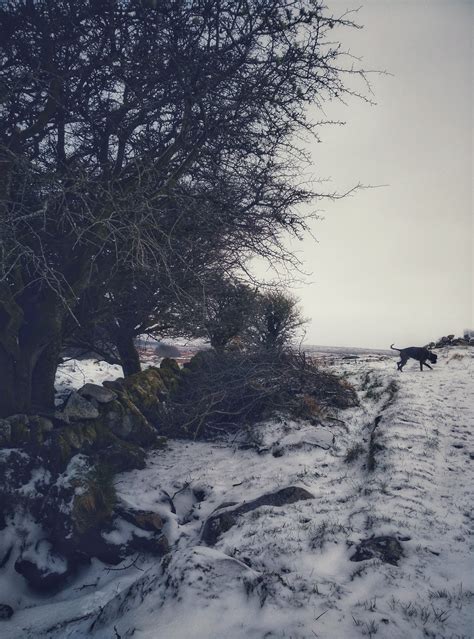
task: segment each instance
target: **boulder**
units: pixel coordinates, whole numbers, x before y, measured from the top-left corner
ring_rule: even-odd
[[[89,474],[76,488],[73,502],[71,515],[73,524],[74,536],[79,537],[89,530],[94,530],[99,528],[106,522],[111,520],[115,504],[115,490],[113,486],[112,477],[108,468],[97,467],[94,472]]]
[[[90,530],[78,539],[74,549],[70,548],[69,551],[75,553],[76,557],[81,558],[81,563],[89,563],[91,557],[97,558],[102,562],[106,564],[115,566],[122,562],[130,553],[125,544],[119,543],[112,543],[105,539],[102,533],[107,531],[109,527],[106,529],[98,529]]]
[[[305,489],[297,486],[291,486],[279,490],[275,492],[266,494],[254,500],[231,506],[224,504],[217,509],[207,520],[204,525],[201,537],[203,542],[211,546],[216,543],[221,534],[229,530],[237,521],[240,516],[256,509],[262,506],[267,506],[280,507],[303,500],[313,499],[315,497]]]
[[[53,425],[52,421],[44,417],[35,415],[31,416],[24,414],[17,414],[8,417],[4,420],[0,420],[0,445],[16,447],[36,448],[44,443],[48,433],[53,429]],[[1,443],[3,438],[3,444]]]
[[[0,603],[0,620],[6,620],[10,619],[13,615],[14,611],[12,607],[6,604]]]
[[[161,533],[154,533],[147,536],[137,535],[133,534],[131,540],[128,545],[127,549],[128,555],[132,551],[140,553],[147,553],[158,556],[162,556],[169,552],[170,547],[167,539],[165,535]]]
[[[29,417],[29,422],[30,428],[34,431],[40,432],[43,436],[47,433],[51,432],[54,428],[52,420],[43,416],[39,415],[34,415]]]
[[[168,392],[173,390],[177,387],[179,379],[181,374],[181,370],[178,363],[174,359],[166,358],[161,361],[160,367],[160,374]]]
[[[133,404],[145,418],[149,420],[153,423],[159,419],[160,397],[167,390],[159,370],[153,366],[149,368],[126,378],[108,382],[104,382],[104,386],[117,394],[120,402],[125,403],[126,406]]]
[[[100,451],[100,458],[106,461],[107,465],[113,473],[126,472],[135,469],[141,469],[145,468],[146,464],[145,460],[146,456],[144,449],[130,442],[125,442],[115,437],[115,440],[107,447]]]
[[[148,553],[159,556],[166,554],[169,550],[169,543],[162,531],[164,525],[164,521],[158,513],[152,511],[148,511],[130,508],[127,506],[118,504],[115,510],[116,514],[124,520],[138,529],[127,543],[127,555],[132,551]],[[144,531],[148,534],[139,533],[139,531]]]
[[[90,529],[80,537],[71,549],[71,552],[80,552],[85,558],[95,557],[107,564],[116,565],[127,558],[138,553],[147,553],[161,557],[169,551],[169,544],[165,535],[159,530],[154,529],[145,531],[119,515],[107,524],[100,527]]]
[[[99,411],[93,404],[83,397],[77,392],[73,391],[68,398],[61,412],[63,417],[70,421],[79,421],[95,419],[99,417]]]
[[[77,391],[80,395],[88,400],[93,400],[100,404],[106,404],[112,401],[117,398],[117,394],[110,389],[103,386],[91,383],[87,383]]]
[[[403,549],[399,541],[395,537],[387,536],[371,537],[358,543],[354,553],[350,558],[351,561],[357,562],[378,557],[382,562],[396,566],[403,555]]]
[[[10,442],[12,446],[19,447],[29,444],[31,435],[29,425],[29,419],[27,415],[23,414],[17,414],[8,417],[6,421],[10,422]]]
[[[164,523],[159,514],[151,511],[135,510],[120,506],[116,508],[116,512],[124,519],[139,528],[143,530],[154,532],[161,532]]]
[[[15,570],[26,579],[31,588],[39,592],[48,592],[57,590],[64,584],[74,571],[75,567],[70,564],[66,558],[53,550],[49,541],[43,540],[35,546],[34,552],[32,549],[17,560],[14,565]]]
[[[83,423],[78,422],[54,429],[51,434],[50,441],[47,451],[49,453],[51,466],[55,469],[63,470],[73,456],[79,453],[88,453],[92,451],[98,452],[108,444],[111,438],[111,433],[106,430],[100,422],[90,420]]]
[[[103,422],[108,429],[119,438],[143,446],[148,446],[153,444],[156,440],[158,435],[156,430],[132,401],[125,394],[118,399],[113,401],[108,404],[103,415]]]
[[[4,515],[5,499],[14,506],[14,491],[30,481],[33,469],[37,467],[36,460],[30,455],[25,452],[12,447],[11,449],[2,451],[0,458],[0,477],[3,479],[0,482],[0,511]]]

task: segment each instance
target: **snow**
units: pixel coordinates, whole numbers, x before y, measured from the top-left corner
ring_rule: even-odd
[[[472,500],[474,451],[473,348],[441,349],[434,370],[420,373],[418,362],[409,362],[402,373],[396,372],[395,357],[368,355],[349,360],[335,356],[330,368],[343,375],[358,390],[361,406],[330,415],[317,425],[277,418],[254,429],[250,438],[243,433],[225,442],[170,441],[167,449],[150,452],[146,468],[116,476],[118,497],[130,507],[158,512],[166,521],[166,534],[174,547],[161,563],[146,556],[113,571],[96,560],[63,592],[48,599],[29,594],[8,564],[9,590],[0,576],[0,601],[16,608],[13,618],[1,624],[2,639],[43,637],[77,639],[82,637],[152,639],[220,639],[341,638],[376,637],[382,639],[466,639],[473,636],[474,574],[471,549],[474,515]],[[244,515],[208,549],[200,536],[205,519],[222,503],[249,501],[279,488],[296,485],[307,489],[315,498],[280,507],[264,506]],[[380,534],[398,538],[404,553],[397,566],[372,559],[356,563],[350,560],[357,542]],[[81,363],[87,381],[99,382],[114,371]],[[375,461],[373,471],[367,469],[370,447]],[[127,536],[127,529],[115,533]]]
[[[151,536],[151,532],[144,531],[139,529],[123,519],[119,519],[114,525],[115,526],[113,530],[109,532],[103,532],[102,537],[111,543],[116,545],[125,544],[132,538],[132,535],[148,538]]]
[[[124,375],[121,366],[109,364],[103,361],[99,361],[92,359],[71,359],[60,365],[56,379],[57,403],[60,404],[72,390],[77,390],[87,383],[101,384],[105,381],[111,381]]]
[[[49,484],[51,479],[51,475],[50,471],[44,468],[33,469],[29,482],[23,485],[19,491],[22,496],[34,496],[36,493],[38,484]]]

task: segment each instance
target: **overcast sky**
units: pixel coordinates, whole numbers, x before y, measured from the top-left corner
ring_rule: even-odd
[[[385,69],[394,75],[372,77],[376,107],[353,101],[345,110],[337,105],[327,105],[326,115],[347,121],[344,127],[326,127],[321,131],[322,143],[312,145],[315,175],[332,178],[329,188],[343,190],[359,182],[369,185],[389,185],[382,188],[366,190],[344,200],[320,203],[325,219],[312,225],[318,244],[310,237],[294,246],[311,276],[295,291],[301,299],[304,315],[312,319],[307,330],[306,343],[387,348],[393,341],[398,346],[421,345],[448,333],[460,334],[464,328],[474,327],[473,314],[472,101],[472,36],[473,2],[450,0],[374,0],[363,4],[356,19],[365,29],[338,32],[340,38],[353,54],[363,57],[363,67]],[[333,13],[351,6],[350,1],[328,0]]]

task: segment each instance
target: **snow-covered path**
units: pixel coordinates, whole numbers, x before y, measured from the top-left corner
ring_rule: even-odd
[[[474,444],[472,437],[474,406],[472,395],[472,360],[470,353],[444,352],[435,370],[420,373],[416,362],[399,375],[392,360],[343,364],[349,379],[360,389],[361,407],[340,415],[346,424],[335,422],[330,429],[335,441],[328,450],[304,444],[286,450],[282,457],[206,444],[173,443],[169,452],[151,463],[149,474],[124,486],[123,497],[150,508],[150,497],[165,486],[172,493],[189,484],[181,494],[187,514],[179,543],[184,554],[171,561],[169,569],[176,583],[189,577],[189,567],[200,547],[201,522],[222,502],[247,500],[284,485],[299,484],[314,494],[316,499],[282,508],[261,508],[222,536],[216,547],[217,551],[243,561],[258,574],[256,587],[247,586],[252,575],[239,575],[251,594],[243,600],[236,575],[211,583],[198,573],[174,594],[184,602],[180,606],[169,600],[157,612],[152,603],[144,618],[162,619],[164,634],[171,639],[189,636],[206,638],[229,637],[341,637],[378,636],[383,638],[422,637],[456,638],[472,636],[473,623],[472,502]],[[357,564],[349,560],[358,541],[383,534],[398,538],[404,553],[397,567],[374,558]],[[268,424],[260,436],[263,449],[288,438],[287,431],[300,433],[300,442],[310,442],[309,432],[299,424]],[[192,486],[204,489],[208,498],[194,506],[188,492]],[[137,626],[138,637],[154,637],[141,618]],[[353,461],[346,461],[350,450],[360,452]],[[195,611],[204,607],[206,623]],[[322,428],[312,432],[324,440]]]
[[[2,624],[6,639],[45,637],[52,639],[95,637],[99,639],[189,639],[313,639],[349,639],[361,637],[388,639],[467,639],[474,636],[472,539],[474,518],[472,496],[474,461],[473,349],[445,349],[433,371],[419,372],[418,363],[407,364],[403,373],[397,373],[393,358],[338,360],[333,367],[358,389],[361,406],[342,412],[318,426],[278,419],[255,430],[251,447],[240,440],[230,443],[172,441],[166,450],[152,453],[144,470],[123,474],[116,479],[119,498],[138,508],[157,511],[168,518],[167,535],[175,547],[162,566],[148,560],[121,572],[110,573],[98,562],[55,600],[30,602],[37,607],[18,611],[10,622]],[[221,503],[247,501],[283,487],[296,485],[307,489],[315,498],[278,507],[263,506],[240,517],[235,525],[219,537],[213,549],[205,546],[201,538],[203,522]],[[395,566],[376,557],[358,562],[351,561],[359,541],[386,535],[399,541],[403,555]],[[52,617],[61,624],[53,631]],[[170,512],[170,497],[177,512]],[[84,615],[81,622],[66,622]]]

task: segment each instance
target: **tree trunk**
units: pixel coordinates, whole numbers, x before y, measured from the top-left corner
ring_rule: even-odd
[[[31,412],[31,380],[32,360],[26,353],[21,353],[15,357],[11,353],[7,353],[2,348],[2,355],[0,358],[0,385],[1,389],[0,398],[0,417],[5,417],[14,414]]]
[[[61,336],[57,335],[44,349],[33,369],[32,376],[31,403],[32,409],[36,412],[50,412],[54,411],[55,403],[55,380],[61,349]]]
[[[0,418],[19,412],[21,412],[21,404],[17,401],[18,382],[16,374],[15,360],[2,348],[0,348]]]
[[[21,413],[30,414],[35,411],[48,412],[54,410],[54,382],[59,359],[62,335],[63,308],[60,301],[52,294],[42,294],[39,300],[36,296],[29,298],[26,293],[21,301],[5,298],[1,300],[0,345],[0,417]]]
[[[126,377],[141,371],[141,366],[138,352],[135,345],[133,333],[129,332],[125,330],[121,330],[117,336],[116,345],[119,354],[124,375]]]

